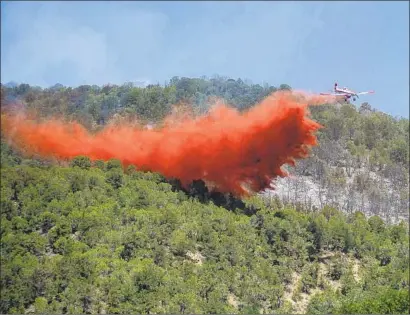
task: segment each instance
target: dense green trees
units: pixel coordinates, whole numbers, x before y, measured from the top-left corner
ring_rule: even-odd
[[[166,182],[161,176],[130,170],[124,172],[117,160],[92,163],[85,157],[76,157],[69,168],[54,166],[3,165],[1,169],[2,208],[1,233],[1,270],[2,278],[1,311],[7,313],[20,313],[26,311],[45,313],[130,313],[250,313],[262,309],[266,312],[292,312],[292,305],[285,297],[285,290],[293,284],[292,272],[301,274],[300,294],[314,295],[307,310],[316,313],[331,311],[336,313],[357,312],[382,312],[399,313],[408,307],[408,237],[406,224],[386,225],[377,216],[367,219],[359,213],[347,216],[332,208],[326,208],[317,213],[302,213],[290,208],[280,210],[266,206],[255,197],[246,201],[246,207],[256,207],[256,214],[246,215],[243,209],[236,213],[214,205],[201,203],[195,196],[189,198]],[[356,281],[349,267],[354,261],[358,266],[360,280]],[[342,287],[336,290],[330,285],[321,285],[327,281],[340,283]],[[333,296],[330,300],[320,295]]]
[[[294,313],[298,311],[312,313],[407,313],[409,308],[409,247],[408,224],[403,221],[390,224],[380,217],[408,214],[408,160],[409,123],[407,119],[397,119],[375,111],[366,103],[359,109],[345,103],[340,106],[311,107],[313,117],[325,127],[319,131],[320,145],[314,149],[312,157],[299,163],[293,172],[301,176],[309,176],[318,183],[322,207],[308,207],[308,189],[298,181],[292,187],[295,196],[304,196],[304,202],[256,196],[243,201],[208,191],[200,180],[184,191],[175,182],[167,181],[159,174],[139,171],[132,165],[124,170],[118,160],[91,162],[88,157],[80,156],[66,164],[23,158],[1,139],[1,288],[0,311],[6,313],[244,313]],[[198,113],[208,110],[208,97],[220,96],[239,109],[245,110],[278,88],[218,77],[208,79],[174,78],[164,87],[156,85],[140,88],[127,83],[121,86],[83,86],[73,88],[57,85],[45,90],[24,85],[11,88],[2,86],[2,108],[17,100],[30,109],[37,109],[43,116],[56,115],[79,120],[89,129],[96,130],[112,119],[136,116],[147,122],[157,121],[170,112],[173,104],[185,101]],[[337,201],[344,190],[349,198],[339,207]],[[374,215],[367,217],[358,211],[367,209]],[[291,89],[283,84],[277,89]]]

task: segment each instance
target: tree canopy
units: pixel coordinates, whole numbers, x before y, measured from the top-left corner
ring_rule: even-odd
[[[182,189],[178,182],[165,179],[161,174],[140,171],[135,165],[124,168],[118,160],[92,161],[87,156],[78,156],[68,163],[23,157],[1,139],[1,224],[1,286],[0,313],[139,313],[144,314],[173,313],[190,314],[229,313],[240,314],[275,313],[352,314],[375,313],[396,314],[409,313],[409,228],[406,220],[400,220],[400,215],[408,215],[408,164],[409,122],[373,110],[368,104],[357,109],[354,105],[345,104],[338,106],[315,106],[311,108],[313,118],[325,126],[318,134],[319,144],[311,157],[299,163],[292,171],[299,178],[309,178],[318,184],[321,207],[309,207],[309,190],[299,181],[293,182],[288,196],[270,198],[260,195],[241,200],[208,191],[201,181],[193,183],[189,189]],[[39,111],[44,117],[56,115],[80,121],[91,130],[100,128],[117,115],[127,117],[134,115],[149,121],[160,120],[171,111],[173,104],[184,102],[200,113],[208,109],[207,97],[220,96],[240,110],[246,110],[272,92],[292,88],[284,83],[279,88],[220,77],[207,79],[173,77],[166,86],[153,85],[142,88],[127,84],[120,86],[83,86],[72,88],[58,84],[46,90],[23,84],[12,87],[1,86],[2,106],[21,106]],[[340,191],[346,191],[346,203],[339,203]],[[397,220],[390,222],[384,216],[396,216]],[[293,197],[307,196],[304,201]]]

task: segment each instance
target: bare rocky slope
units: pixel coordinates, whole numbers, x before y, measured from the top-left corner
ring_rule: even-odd
[[[264,192],[263,194],[269,201],[273,198],[277,198],[283,203],[298,204],[311,211],[323,208],[326,205],[339,209],[348,214],[357,211],[361,211],[368,217],[374,215],[378,215],[385,221],[391,223],[397,223],[401,220],[408,221],[409,216],[408,181],[404,181],[402,189],[398,191],[392,181],[376,172],[371,171],[365,166],[351,172],[347,172],[345,167],[341,168],[343,172],[338,182],[330,184],[320,180],[311,175],[302,175],[299,167],[288,170],[291,176],[277,179],[273,184],[275,188]],[[305,163],[310,163],[315,158],[311,158]],[[359,182],[364,178],[366,183]],[[335,171],[338,169],[333,167],[331,169]]]

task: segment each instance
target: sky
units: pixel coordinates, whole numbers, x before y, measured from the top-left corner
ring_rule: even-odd
[[[118,1],[84,2],[45,2],[1,1],[1,83],[12,81],[45,87],[59,83],[69,86],[87,84],[158,83],[163,84],[174,76],[194,77],[219,75],[250,80],[254,83],[275,85],[288,84],[293,88],[313,92],[328,92],[336,82],[357,91],[375,90],[375,94],[362,96],[356,103],[368,102],[373,107],[395,116],[409,117],[409,1],[324,2],[286,1],[244,2],[170,1],[132,2]]]

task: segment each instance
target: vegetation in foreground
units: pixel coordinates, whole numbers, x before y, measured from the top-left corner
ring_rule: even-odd
[[[208,202],[202,202],[182,191],[176,190],[158,174],[137,172],[132,166],[124,172],[117,160],[92,163],[85,156],[74,159],[69,167],[36,164],[35,160],[23,160],[17,165],[3,155],[1,174],[1,296],[0,312],[5,313],[207,313],[363,313],[407,313],[409,308],[409,248],[408,226],[403,222],[396,225],[386,225],[377,215],[367,219],[359,211],[349,216],[328,206],[315,213],[304,213],[289,207],[264,203],[256,197],[245,200],[245,208],[231,211]]]

